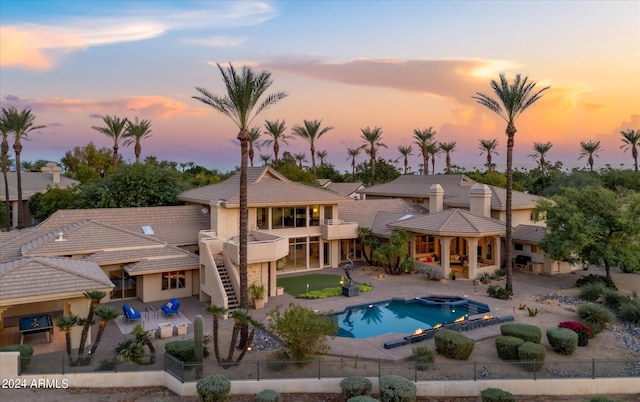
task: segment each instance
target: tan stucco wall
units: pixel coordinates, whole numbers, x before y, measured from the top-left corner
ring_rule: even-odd
[[[193,279],[192,270],[186,270],[185,275],[185,288],[162,290],[162,273],[144,275],[146,276],[142,282],[144,283],[144,289],[142,293],[144,297],[141,298],[143,302],[164,301],[168,300],[173,297],[178,298],[188,297],[192,295],[193,289],[192,283]]]
[[[12,306],[4,312],[4,318],[12,317],[16,317],[62,311],[63,309],[63,300],[53,300],[44,302],[32,303]]]

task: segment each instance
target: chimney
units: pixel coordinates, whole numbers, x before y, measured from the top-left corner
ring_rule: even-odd
[[[46,173],[52,173],[53,177],[52,178],[53,183],[55,184],[59,184],[60,182],[60,175],[61,169],[56,163],[52,162],[48,162],[45,166],[41,168],[41,172]]]
[[[433,184],[429,190],[429,213],[435,213],[443,211],[443,199],[444,191],[442,187],[438,184]]]
[[[472,186],[469,193],[470,201],[470,213],[481,216],[491,218],[491,200],[492,194],[490,189],[487,185],[478,183]]]

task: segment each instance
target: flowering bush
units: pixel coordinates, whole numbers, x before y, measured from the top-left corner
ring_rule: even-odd
[[[578,334],[578,346],[588,346],[588,341],[592,336],[592,332],[590,327],[579,322],[575,321],[567,321],[559,323],[558,327],[572,330]]]

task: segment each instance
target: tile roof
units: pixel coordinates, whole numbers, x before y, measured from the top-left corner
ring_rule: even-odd
[[[377,235],[388,238],[391,234],[393,230],[393,227],[389,226],[389,224],[397,221],[403,217],[410,214],[406,214],[395,212],[378,212],[376,215],[371,227],[372,232]]]
[[[113,284],[99,266],[93,262],[67,258],[30,257],[23,258],[0,264],[0,305],[4,301],[37,296],[44,297],[57,294],[72,292],[81,292],[100,289],[105,290],[113,288]]]
[[[427,210],[421,206],[399,198],[386,198],[388,199],[357,200],[351,203],[339,204],[338,211],[338,217],[344,221],[349,222],[356,222],[360,227],[371,228],[378,212],[381,211],[396,213],[403,215],[410,214],[426,214]]]
[[[248,168],[248,186],[247,191],[249,206],[295,205],[315,203],[320,204],[333,204],[343,202],[352,202],[350,198],[341,196],[323,189],[298,183],[292,182],[270,167]],[[227,207],[237,207],[239,203],[239,172],[226,181],[186,191],[177,196],[180,200],[208,205],[211,202],[224,202]]]
[[[21,179],[23,199],[27,200],[33,195],[37,193],[45,192],[49,186],[63,188],[68,188],[81,183],[77,180],[71,179],[61,175],[59,183],[53,183],[53,173],[47,172],[21,172]],[[14,172],[7,172],[7,182],[9,185],[9,200],[17,200],[18,191],[17,190],[17,174]],[[0,177],[0,200],[5,201],[4,183],[4,179],[2,175]]]
[[[334,183],[332,182],[324,187],[329,190],[341,195],[345,196],[349,196],[359,190],[364,189],[363,184],[359,182],[351,183]]]
[[[522,224],[515,227],[513,231],[512,237],[513,241],[517,241],[525,243],[537,245],[542,239],[546,232],[546,228],[544,227],[532,225],[524,225]]]
[[[84,257],[84,259],[101,264],[110,263],[108,264],[125,263],[129,263],[139,261],[143,259],[148,259],[165,258],[182,256],[186,254],[191,254],[187,251],[174,246],[164,245],[163,246],[150,248],[138,248],[125,250],[121,249],[115,250],[106,250],[97,252]]]
[[[161,258],[147,259],[133,263],[124,265],[125,271],[131,275],[140,275],[154,273],[165,272],[173,270],[191,270],[199,268],[199,257],[192,253],[188,253],[181,256],[166,258]]]
[[[502,234],[506,231],[504,223],[498,220],[475,215],[467,211],[458,209],[451,209],[440,212],[421,216],[412,217],[388,224],[393,227],[401,227],[413,232],[429,234],[450,235],[454,236],[463,235],[479,235]]]

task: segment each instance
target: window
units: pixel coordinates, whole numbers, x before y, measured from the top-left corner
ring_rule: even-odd
[[[307,224],[310,220],[313,224],[313,215],[308,219],[307,213],[314,214],[313,210],[310,208],[309,213],[306,206],[299,206],[297,207],[276,207],[272,208],[271,228],[274,229],[303,227],[307,227]],[[258,208],[257,214],[257,224],[259,224],[261,218],[261,214],[263,214],[265,223],[268,219],[268,208]],[[314,215],[317,216],[317,224],[311,226],[319,226],[319,209],[316,205],[317,210]],[[264,213],[260,211],[264,209]],[[264,229],[267,229],[266,225]]]
[[[413,198],[412,201],[412,203],[417,204],[424,204],[424,198]]]
[[[434,236],[423,236],[416,236],[416,253],[419,254],[430,253],[435,252],[435,240]]]
[[[320,208],[318,205],[314,205],[309,207],[309,215],[310,219],[309,220],[309,226],[319,226],[320,224]]]
[[[257,208],[257,216],[256,227],[259,229],[263,230],[267,230],[269,229],[268,224],[268,208]]]
[[[514,243],[514,250],[518,251],[522,251],[523,249],[523,244],[518,243]]]
[[[536,253],[540,253],[540,247],[536,245],[531,245],[531,252]]]
[[[182,270],[180,271],[176,271],[166,272],[162,273],[162,290],[185,288],[185,276],[186,270]]]
[[[279,207],[277,208],[272,208],[272,229],[279,229],[283,227],[283,208]]]

